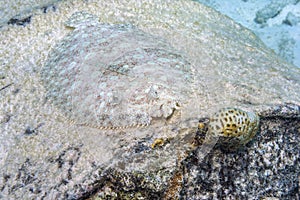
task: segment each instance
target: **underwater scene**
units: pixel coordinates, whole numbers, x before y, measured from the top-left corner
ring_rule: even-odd
[[[298,0],[275,1],[241,0],[230,1],[210,0],[149,0],[145,1],[127,0],[108,1],[96,0],[41,0],[11,1],[5,0],[0,3],[0,199],[299,199],[300,85],[300,4]]]

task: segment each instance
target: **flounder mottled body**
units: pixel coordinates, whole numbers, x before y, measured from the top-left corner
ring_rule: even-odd
[[[195,112],[195,97],[194,92],[197,87],[195,83],[195,67],[183,56],[182,52],[175,49],[168,43],[162,39],[147,33],[131,25],[120,25],[100,24],[88,13],[81,14],[79,19],[85,23],[80,24],[77,20],[69,20],[67,26],[75,28],[71,33],[58,43],[50,54],[41,74],[47,93],[47,98],[65,113],[68,119],[74,124],[101,129],[117,129],[134,128],[148,126],[144,131],[149,133],[158,132],[157,129],[168,127],[168,131],[179,130],[178,133],[187,131],[195,133],[197,128],[198,116],[190,116],[189,110]],[[211,117],[208,127],[208,131],[204,142],[200,149],[199,159],[202,160],[217,142],[219,138],[225,143],[229,143],[230,148],[246,144],[255,134],[258,128],[259,118],[253,113],[231,108],[221,110]],[[164,140],[156,140],[156,143]]]
[[[155,119],[168,119],[179,106],[186,106],[189,102],[193,86],[192,66],[181,54],[162,39],[146,33],[131,25],[120,25],[98,24],[89,15],[85,14],[85,23],[76,25],[76,28],[55,47],[49,57],[41,73],[44,84],[48,92],[47,97],[65,113],[67,117],[77,124],[103,129],[115,129],[149,125]]]

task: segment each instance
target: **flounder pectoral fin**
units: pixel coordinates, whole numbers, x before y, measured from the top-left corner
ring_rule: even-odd
[[[206,135],[206,137],[203,143],[200,147],[200,148],[197,149],[197,153],[198,163],[204,162],[203,161],[208,153],[213,149],[216,144],[218,140],[218,137],[210,136]]]

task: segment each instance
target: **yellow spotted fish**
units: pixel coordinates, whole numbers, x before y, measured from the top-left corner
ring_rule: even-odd
[[[199,151],[198,158],[202,160],[206,155],[213,147],[217,143],[223,150],[228,151],[234,151],[238,149],[246,144],[254,137],[258,130],[259,126],[259,117],[256,113],[244,111],[240,109],[236,108],[223,108],[211,116],[209,120],[208,129],[204,142]]]
[[[255,135],[258,130],[259,118],[257,114],[253,112],[248,112],[235,108],[224,108],[219,111],[212,116],[210,120],[208,130],[208,134],[212,134],[215,137],[236,138],[239,145],[244,145],[250,141]]]

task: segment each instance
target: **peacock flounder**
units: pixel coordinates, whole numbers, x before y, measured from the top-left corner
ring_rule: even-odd
[[[131,25],[115,25],[98,23],[94,16],[83,12],[77,13],[67,22],[67,26],[75,28],[71,33],[55,46],[41,72],[41,77],[47,91],[47,98],[62,111],[71,122],[75,124],[93,128],[115,130],[131,128],[135,130],[139,127],[148,127],[141,130],[136,134],[144,133],[161,139],[161,135],[168,131],[173,133],[172,137],[177,137],[174,130],[188,129],[195,133],[197,128],[197,120],[190,120],[190,110],[195,110],[195,99],[194,90],[200,86],[195,83],[195,69],[182,52],[175,49],[167,42],[160,38],[145,32]],[[213,147],[220,136],[242,144],[246,144],[257,131],[258,121],[256,115],[236,109],[224,109],[214,115],[210,120],[207,137],[200,150],[200,157],[204,157]],[[126,163],[133,161],[133,166],[137,166],[133,158]],[[129,142],[136,136],[131,136],[127,138]],[[146,167],[150,164],[140,163]],[[165,127],[164,131],[158,131]],[[146,155],[140,155],[145,159]],[[186,123],[192,121],[194,124]]]
[[[157,119],[170,119],[179,107],[186,107],[189,103],[189,98],[192,94],[193,82],[192,65],[181,54],[162,39],[146,33],[131,25],[115,25],[95,23],[92,16],[85,13],[82,18],[82,14],[75,13],[75,16],[80,16],[80,22],[75,21],[78,17],[71,17],[67,24],[76,28],[59,43],[55,47],[51,53],[41,73],[42,78],[47,91],[47,98],[62,110],[68,118],[78,124],[85,125],[101,129],[118,129],[141,126],[147,126]]]

